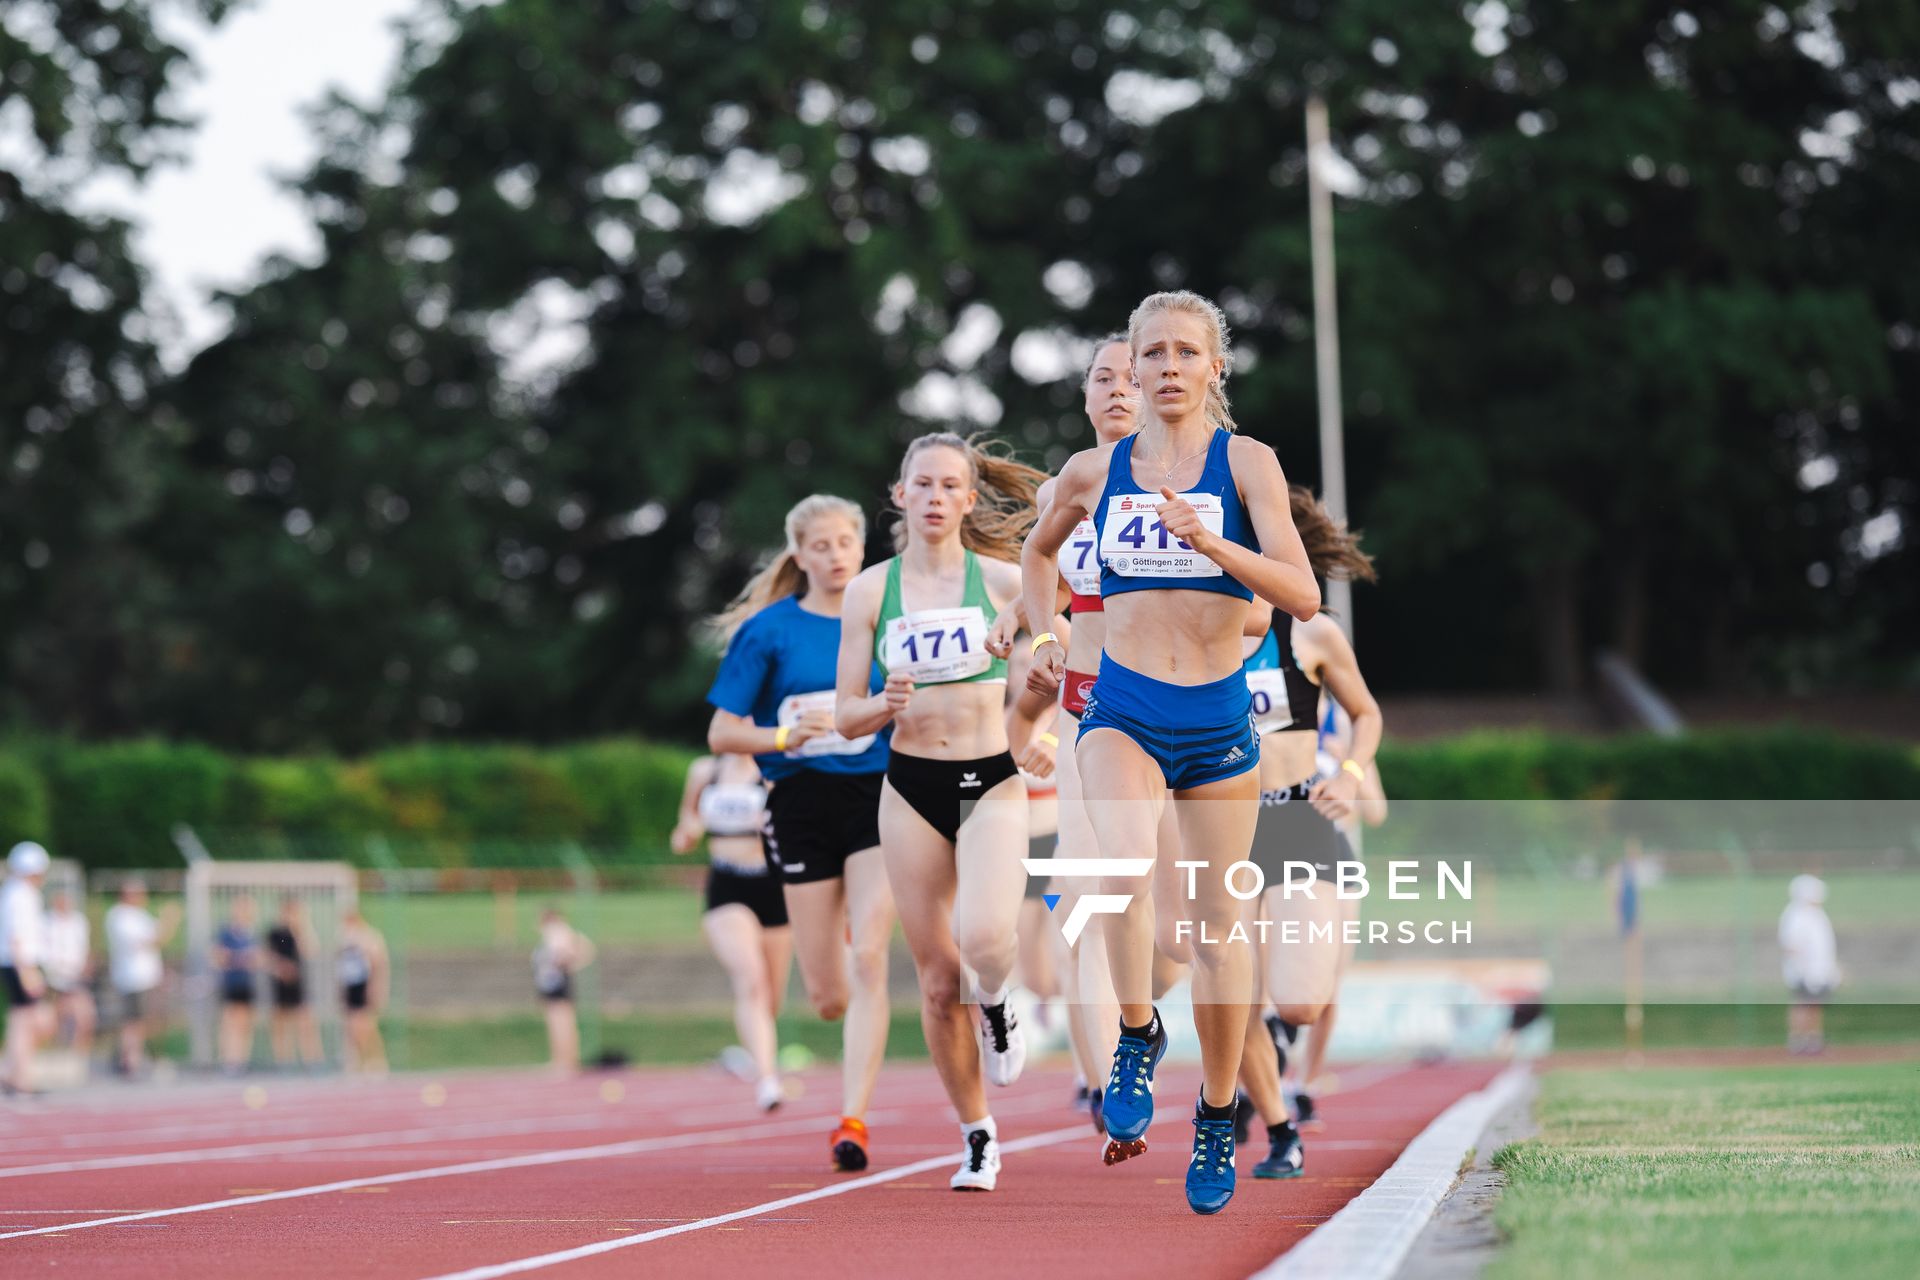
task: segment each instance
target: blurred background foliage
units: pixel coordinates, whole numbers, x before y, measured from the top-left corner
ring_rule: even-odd
[[[125,225],[74,211],[71,187],[87,171],[149,168],[178,133],[166,91],[186,70],[152,20],[167,3],[221,16],[212,0],[73,0],[30,40],[0,26],[0,123],[28,125],[0,169],[0,713],[17,733],[192,738],[225,751],[364,753],[432,736],[557,740],[636,732],[690,740],[713,659],[695,629],[774,545],[785,507],[812,490],[879,504],[903,440],[938,425],[990,430],[1051,467],[1088,438],[1076,383],[1081,349],[1156,287],[1191,287],[1221,300],[1237,332],[1237,414],[1299,481],[1318,479],[1301,108],[1310,88],[1327,96],[1341,163],[1337,229],[1352,511],[1384,573],[1355,603],[1368,674],[1383,691],[1574,689],[1598,646],[1622,649],[1668,689],[1890,688],[1918,683],[1920,429],[1920,2],[1482,3],[912,0],[872,7],[811,0],[423,0],[396,83],[375,110],[334,100],[313,112],[324,155],[297,183],[325,245],[317,262],[273,261],[230,297],[231,332],[170,370]],[[0,760],[0,799],[33,826],[84,822],[94,791],[141,777],[224,821],[438,822],[406,797],[460,789],[462,821],[552,775],[549,797],[499,823],[613,834],[647,821],[596,788],[643,764],[639,747],[376,754],[363,765],[241,764],[133,743],[28,769]]]

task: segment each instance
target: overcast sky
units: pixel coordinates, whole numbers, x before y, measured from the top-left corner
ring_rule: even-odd
[[[140,258],[153,272],[155,298],[175,312],[184,328],[184,342],[167,344],[169,358],[176,362],[220,334],[225,317],[205,303],[210,288],[242,284],[269,252],[282,251],[310,260],[319,245],[301,205],[280,190],[276,176],[299,174],[316,156],[314,141],[300,114],[335,86],[360,102],[376,102],[394,69],[400,47],[391,23],[415,8],[416,0],[251,0],[213,31],[166,8],[167,30],[191,52],[198,74],[179,83],[176,102],[199,126],[176,141],[188,162],[158,170],[139,188],[120,180],[99,182],[85,193],[88,203],[128,215],[141,227]]]

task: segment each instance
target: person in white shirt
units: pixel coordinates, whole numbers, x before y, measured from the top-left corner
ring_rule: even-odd
[[[1839,984],[1841,976],[1834,929],[1823,905],[1826,895],[1825,883],[1815,876],[1803,873],[1789,882],[1789,902],[1780,919],[1778,933],[1782,954],[1782,973],[1793,999],[1788,1015],[1789,1051],[1798,1054],[1818,1054],[1824,1047],[1822,1006]]]
[[[51,862],[46,850],[34,842],[23,842],[14,846],[8,857],[8,877],[0,887],[0,990],[4,990],[7,1007],[4,1047],[0,1052],[0,1093],[32,1092],[33,1055],[46,1033],[46,987],[42,969],[45,959],[45,917],[41,886]]]
[[[145,1070],[147,1030],[153,992],[160,987],[164,974],[161,950],[179,924],[178,906],[169,903],[158,920],[147,908],[147,888],[141,880],[130,879],[122,883],[118,903],[106,912],[105,925],[109,962],[109,978],[120,1005],[119,1053],[122,1070],[135,1077]]]
[[[96,1021],[96,1009],[91,987],[92,970],[90,925],[85,912],[77,908],[72,892],[62,889],[54,893],[45,924],[44,975],[52,1002],[48,1033],[57,1035],[62,1026],[70,1028],[71,1047],[84,1064],[89,1058]]]

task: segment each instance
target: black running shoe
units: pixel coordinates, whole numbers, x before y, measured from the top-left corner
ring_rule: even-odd
[[[1315,1117],[1315,1107],[1312,1097],[1304,1092],[1300,1092],[1295,1095],[1295,1107],[1298,1123],[1305,1124],[1312,1122]]]
[[[1243,1145],[1249,1140],[1255,1111],[1253,1101],[1243,1089],[1237,1092],[1234,1120],[1235,1145]]]

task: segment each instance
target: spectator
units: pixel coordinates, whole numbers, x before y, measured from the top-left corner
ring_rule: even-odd
[[[579,1068],[579,1037],[572,978],[593,961],[594,947],[586,937],[572,928],[558,909],[550,906],[542,913],[539,944],[532,955],[536,987],[543,1002],[549,1038],[551,1067],[559,1074],[571,1074]]]
[[[218,928],[214,942],[213,964],[218,976],[220,1008],[218,1039],[221,1070],[230,1075],[238,1074],[248,1065],[252,1052],[256,974],[259,967],[259,947],[255,932],[255,904],[250,896],[238,896],[231,902],[229,919]]]
[[[180,916],[177,904],[166,904],[158,921],[147,908],[148,894],[145,884],[136,878],[123,882],[117,904],[107,911],[104,923],[108,952],[109,978],[120,1008],[119,1066],[130,1077],[138,1077],[146,1072],[148,1021],[154,1012],[151,1005],[164,977],[162,950],[178,927]]]
[[[0,888],[0,987],[8,1004],[3,1048],[0,1052],[0,1093],[32,1092],[33,1055],[47,1031],[44,975],[45,917],[41,888],[51,861],[45,849],[36,843],[23,842],[13,847],[8,858],[8,876]]]
[[[1823,905],[1826,895],[1825,883],[1814,875],[1802,874],[1790,881],[1789,902],[1780,919],[1778,935],[1783,954],[1783,976],[1793,999],[1788,1015],[1789,1051],[1796,1054],[1818,1054],[1824,1049],[1823,1006],[1841,980],[1834,929]]]
[[[312,938],[297,898],[290,895],[282,899],[279,918],[266,935],[267,957],[272,998],[270,1017],[270,1038],[276,1066],[290,1066],[297,1051],[301,1065],[308,1067],[319,1065],[323,1056],[318,1026],[307,997],[303,956],[313,951]]]
[[[384,1074],[387,1065],[378,1018],[388,1002],[390,966],[383,936],[367,922],[356,907],[349,907],[343,915],[343,925],[336,965],[345,1017],[347,1069]]]
[[[46,1030],[51,1038],[57,1038],[62,1027],[70,1028],[70,1045],[84,1066],[90,1056],[97,1011],[92,992],[91,940],[89,922],[84,912],[76,908],[72,892],[62,889],[53,894],[52,907],[46,920],[44,974],[52,1005]]]

